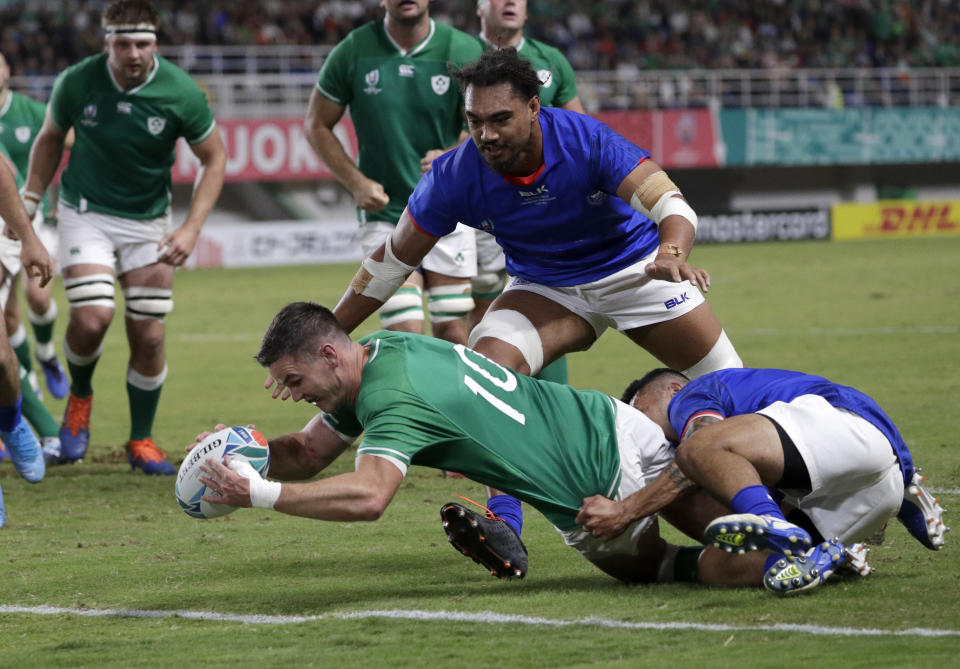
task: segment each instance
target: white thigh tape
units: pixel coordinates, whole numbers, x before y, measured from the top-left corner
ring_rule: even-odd
[[[543,363],[543,351],[542,342],[536,328],[528,318],[518,311],[506,309],[487,312],[481,321],[471,332],[469,336],[468,345],[472,348],[481,338],[488,337],[497,338],[517,348],[522,354],[530,369],[529,375],[533,376],[541,370]]]

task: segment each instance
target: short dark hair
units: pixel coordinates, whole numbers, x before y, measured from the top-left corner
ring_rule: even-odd
[[[315,356],[321,341],[330,340],[342,342],[349,341],[349,337],[330,310],[323,306],[312,302],[295,302],[287,305],[273,318],[264,335],[256,359],[262,366],[268,367],[282,357],[290,355],[298,359],[308,356]]]
[[[520,57],[514,47],[488,50],[476,61],[450,73],[457,81],[463,94],[470,85],[481,87],[493,86],[505,83],[509,84],[514,92],[528,100],[539,95],[541,86],[540,81],[530,62]]]
[[[160,15],[153,5],[147,0],[115,0],[106,6],[101,17],[101,24],[104,28],[109,25],[120,23],[149,23],[158,27]]]
[[[657,368],[648,372],[642,377],[631,382],[625,390],[621,399],[622,402],[629,404],[635,395],[644,389],[659,378],[669,375],[677,376],[685,381],[689,381],[688,377],[681,373],[669,368]]]

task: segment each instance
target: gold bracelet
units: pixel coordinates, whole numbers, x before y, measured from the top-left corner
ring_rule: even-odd
[[[665,253],[673,255],[678,258],[682,257],[684,255],[684,251],[676,244],[671,243],[661,244],[660,253]]]

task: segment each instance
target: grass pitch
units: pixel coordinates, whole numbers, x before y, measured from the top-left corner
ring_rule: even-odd
[[[828,666],[947,666],[960,651],[956,537],[938,554],[920,547],[898,523],[891,523],[886,542],[869,555],[878,572],[863,580],[835,580],[806,596],[779,600],[759,590],[710,590],[689,585],[621,586],[575,555],[537,512],[528,509],[524,538],[530,551],[530,573],[522,582],[498,582],[447,546],[439,524],[439,508],[457,493],[480,497],[477,485],[446,479],[434,471],[414,467],[384,518],[375,523],[325,523],[247,509],[210,522],[190,519],[175,504],[172,479],[131,473],[122,451],[128,428],[124,378],[127,354],[121,322],[113,325],[96,373],[91,452],[83,464],[54,468],[40,485],[26,484],[6,462],[0,470],[9,521],[0,534],[0,667],[407,666],[775,666],[812,661]],[[893,417],[948,511],[958,506],[960,470],[954,415],[960,393],[960,286],[956,274],[960,238],[842,243],[806,242],[697,247],[693,260],[713,273],[709,299],[747,365],[793,368],[826,376],[872,394]],[[312,415],[311,407],[271,401],[261,385],[265,375],[251,357],[271,316],[289,300],[311,299],[333,306],[354,271],[353,265],[245,270],[201,270],[177,273],[175,310],[168,320],[169,373],[154,433],[176,462],[196,433],[217,423],[254,423],[267,435],[296,429]],[[609,332],[590,351],[570,357],[572,384],[619,395],[626,383],[658,363],[619,334]],[[349,451],[329,472],[352,469]],[[221,614],[262,617],[243,622],[214,618]],[[56,416],[64,404],[46,399]],[[126,610],[128,615],[96,615],[108,610]],[[945,633],[924,636],[916,628]]]

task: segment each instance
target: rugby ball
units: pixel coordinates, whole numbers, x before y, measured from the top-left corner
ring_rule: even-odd
[[[235,510],[234,506],[213,503],[200,499],[207,494],[207,487],[198,480],[203,473],[199,467],[209,458],[223,462],[226,455],[248,461],[262,476],[267,476],[270,460],[268,441],[257,431],[246,427],[234,426],[212,433],[190,450],[179,468],[175,484],[175,494],[178,503],[185,513],[195,518],[208,519],[223,516]],[[211,491],[212,496],[218,494]]]

